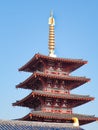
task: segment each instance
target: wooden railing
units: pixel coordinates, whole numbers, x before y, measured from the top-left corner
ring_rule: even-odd
[[[67,110],[59,109],[55,109],[49,108],[51,109],[47,108],[42,108],[42,111],[45,112],[60,113],[72,114],[72,110]]]

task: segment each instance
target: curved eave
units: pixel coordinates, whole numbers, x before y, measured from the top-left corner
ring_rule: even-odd
[[[30,83],[31,85],[34,81],[36,79],[40,77],[45,78],[54,79],[67,81],[71,82],[70,81],[78,82],[75,86],[73,82],[73,86],[70,88],[68,88],[70,87],[66,88],[70,90],[77,87],[91,80],[90,79],[90,78],[83,77],[71,76],[66,75],[68,76],[59,76],[52,74],[47,74],[39,72],[36,72],[33,74],[27,79],[23,82],[17,85],[16,88],[25,88],[29,89]]]
[[[36,99],[36,97],[40,97],[39,98],[41,97],[46,98],[44,97],[59,99],[65,100],[64,99],[68,100],[69,107],[75,107],[86,103],[90,101],[94,100],[94,97],[91,97],[87,95],[88,96],[81,95],[69,94],[71,95],[67,94],[57,94],[41,91],[35,91],[33,92],[26,97],[21,100],[16,102],[17,103],[13,103],[13,106],[21,106],[30,107],[31,106],[32,107],[31,103],[35,100],[33,99]]]
[[[81,59],[74,59],[64,58],[60,58],[54,57],[56,58],[52,57],[39,54],[35,54],[34,57],[23,66],[20,68],[19,67],[19,71],[23,71],[32,72],[34,71],[33,68],[31,70],[31,66],[32,66],[40,59],[48,61],[60,62],[68,64],[72,64],[71,65],[69,72],[71,72],[84,65],[84,64],[88,64],[86,63],[88,62]]]
[[[45,119],[51,120],[52,119],[53,121],[53,118],[56,122],[56,120],[61,121],[62,120],[66,122],[68,119],[68,121],[72,121],[73,116],[74,117],[78,118],[79,122],[79,125],[82,125],[90,123],[98,120],[98,118],[94,116],[85,115],[81,114],[63,114],[53,113],[45,112],[43,113],[39,111],[38,112],[34,112],[30,113],[19,120],[23,120],[34,121],[32,120],[36,117],[38,117],[38,121],[40,118]]]

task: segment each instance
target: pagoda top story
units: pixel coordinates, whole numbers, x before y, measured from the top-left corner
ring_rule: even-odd
[[[85,61],[81,59],[76,59],[62,58],[48,56],[37,53],[38,54],[35,54],[33,58],[18,70],[21,71],[34,72],[35,68],[38,66],[40,65],[38,64],[43,64],[43,62],[46,63],[48,62],[49,63],[52,61],[55,67],[57,64],[60,64],[61,66],[66,68],[66,72],[70,73],[71,72],[77,69],[85,64],[87,64],[87,61]]]
[[[78,130],[80,124],[81,125],[82,125],[90,123],[98,120],[98,118],[93,115],[78,114],[73,112],[73,108],[77,107],[84,104],[94,100],[94,97],[87,95],[71,94],[71,90],[81,86],[82,85],[90,81],[90,78],[75,76],[71,76],[71,73],[87,63],[87,61],[80,59],[59,58],[55,55],[55,34],[54,32],[55,20],[53,16],[53,13],[51,13],[49,19],[49,41],[48,46],[49,50],[49,54],[48,56],[40,54],[39,53],[34,55],[33,58],[20,68],[19,67],[19,71],[23,71],[30,72],[32,73],[30,77],[29,77],[24,81],[20,83],[15,87],[17,88],[30,89],[33,91],[31,93],[22,99],[13,103],[13,106],[16,106],[27,107],[31,109],[30,113],[19,119],[20,120],[31,121],[57,123],[72,124],[73,127],[77,127]]]

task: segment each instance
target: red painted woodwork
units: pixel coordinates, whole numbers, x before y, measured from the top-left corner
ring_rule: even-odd
[[[23,82],[17,85],[16,87],[19,88],[31,89],[32,91],[33,92],[21,100],[16,102],[17,103],[13,103],[13,106],[19,106],[28,107],[32,109],[32,113],[20,119],[23,120],[41,121],[54,122],[65,122],[69,121],[72,122],[72,117],[76,117],[79,118],[79,121],[81,125],[95,121],[97,118],[91,116],[74,114],[72,109],[75,107],[79,106],[92,100],[94,100],[94,98],[87,95],[81,95],[71,94],[71,90],[90,81],[90,79],[85,77],[71,76],[71,72],[77,69],[83,65],[87,63],[87,61],[84,61],[80,59],[76,60],[77,59],[55,58],[51,57],[42,55],[40,54],[36,54],[31,60],[18,70],[21,71],[25,71],[32,72],[33,74]]]

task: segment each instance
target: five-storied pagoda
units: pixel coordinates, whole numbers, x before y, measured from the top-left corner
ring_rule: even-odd
[[[43,122],[65,124],[72,124],[74,128],[75,127],[79,128],[79,125],[82,125],[90,123],[95,121],[98,120],[98,118],[94,116],[90,115],[78,114],[73,112],[73,108],[89,102],[90,101],[94,100],[94,97],[91,97],[87,95],[81,95],[73,94],[72,95],[71,90],[76,88],[90,81],[90,79],[85,77],[71,76],[71,73],[80,67],[86,64],[88,62],[81,59],[76,59],[60,58],[56,57],[56,56],[54,52],[55,48],[55,35],[54,30],[55,22],[52,12],[49,19],[49,56],[47,56],[40,54],[35,54],[33,58],[18,70],[21,71],[31,72],[33,74],[32,75],[24,81],[16,86],[16,88],[31,89],[32,91],[30,94],[21,100],[18,101],[14,103],[13,102],[13,106],[19,106],[28,107],[33,110],[28,114],[20,119],[20,120],[29,121]]]

